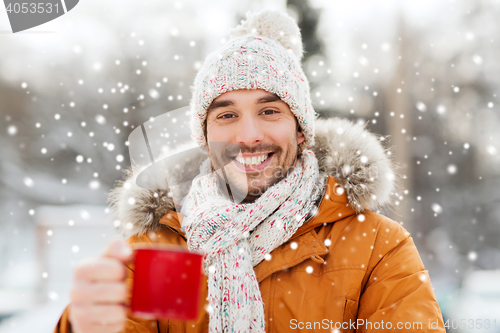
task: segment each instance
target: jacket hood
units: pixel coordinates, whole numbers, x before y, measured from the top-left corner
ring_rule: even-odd
[[[357,213],[373,210],[377,211],[386,206],[391,206],[394,192],[396,187],[394,165],[389,156],[389,150],[383,147],[380,141],[385,139],[367,131],[365,127],[340,118],[331,118],[327,119],[316,119],[315,145],[311,149],[317,157],[320,170],[333,177],[342,188],[347,197],[350,207]],[[147,188],[136,185],[137,177],[141,167],[133,166],[125,170],[125,178],[117,183],[110,193],[108,198],[114,217],[114,225],[122,231],[128,234],[144,234],[150,231],[154,232],[166,226],[159,222],[168,211],[175,209],[172,193],[169,191],[165,174],[168,174],[169,181],[175,180],[180,184],[182,179],[193,179],[199,172],[199,167],[208,155],[200,150],[194,156],[190,156],[182,165],[176,164],[174,168],[164,172],[159,172],[153,177],[149,177]],[[183,197],[189,192],[189,186],[184,186],[177,190],[177,196]]]

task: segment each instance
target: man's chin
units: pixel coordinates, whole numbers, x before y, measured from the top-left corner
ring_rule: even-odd
[[[259,198],[263,194],[265,193],[270,186],[267,182],[263,184],[264,183],[258,182],[258,183],[250,181],[244,181],[240,180],[235,182],[229,182],[229,187],[231,191],[231,195],[234,202],[252,202]]]
[[[270,166],[266,169],[254,172],[246,172],[241,170],[230,163],[224,167],[224,175],[220,169],[217,173],[221,181],[224,179],[229,186],[232,198],[234,202],[253,202],[268,190],[272,186],[280,181],[285,176],[275,174],[278,172],[275,167]]]

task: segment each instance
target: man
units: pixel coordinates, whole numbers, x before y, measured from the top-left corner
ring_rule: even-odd
[[[202,293],[206,301],[198,318],[192,322],[140,319],[128,314],[126,306],[133,277],[130,248],[121,242],[112,242],[103,257],[82,264],[76,270],[71,303],[60,320],[55,332],[252,332],[327,331],[360,332],[400,330],[415,332],[444,332],[442,317],[429,278],[410,235],[397,223],[373,211],[390,201],[394,176],[389,158],[375,136],[345,120],[317,120],[310,99],[309,86],[300,64],[302,49],[298,27],[289,16],[275,12],[247,14],[247,19],[232,34],[233,39],[206,59],[195,80],[191,104],[192,120],[192,136],[211,157],[207,159],[197,158],[201,177],[195,178],[183,201],[182,214],[174,211],[174,204],[167,191],[146,191],[137,187],[133,175],[113,191],[112,198],[122,225],[131,225],[134,235],[127,242],[180,244],[205,255],[205,278]],[[229,179],[236,196],[240,195],[242,202],[228,199],[220,190],[220,178]],[[215,150],[215,142],[228,143],[227,149]],[[219,158],[227,158],[232,161],[220,169]]]

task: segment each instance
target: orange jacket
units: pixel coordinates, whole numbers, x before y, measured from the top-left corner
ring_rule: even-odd
[[[429,332],[445,332],[441,313],[435,297],[428,273],[425,269],[411,236],[400,224],[380,214],[369,211],[358,216],[349,204],[345,193],[337,195],[335,191],[337,180],[330,176],[317,214],[304,223],[290,240],[271,252],[271,259],[263,261],[255,267],[264,305],[267,332],[337,332],[370,332],[380,331]],[[208,316],[202,302],[199,319],[191,322],[144,320],[129,316],[124,333],[208,332]],[[162,243],[187,245],[184,234],[180,229],[183,216],[170,210],[159,222],[167,227],[142,236],[134,236],[128,239],[128,243]],[[56,328],[55,333],[71,333],[66,310]],[[128,285],[132,285],[134,266],[129,264]],[[207,289],[205,282],[201,296],[206,299]]]

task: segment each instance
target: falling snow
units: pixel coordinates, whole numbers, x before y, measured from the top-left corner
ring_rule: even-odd
[[[452,164],[451,164],[447,166],[447,172],[452,175],[456,174],[457,173],[457,169],[456,165]]]
[[[476,261],[477,257],[477,253],[472,251],[468,253],[468,259],[471,261]]]
[[[494,4],[485,3],[470,12],[470,5],[461,0],[418,4],[430,9],[423,19],[409,4],[404,16],[405,30],[385,29],[396,21],[391,10],[365,16],[377,7],[369,3],[355,11],[365,19],[358,21],[341,5],[332,12],[330,3],[324,0],[320,24],[322,33],[315,35],[325,48],[312,52],[306,49],[303,68],[312,84],[311,101],[322,117],[346,117],[389,139],[379,141],[386,147],[395,147],[386,154],[400,164],[396,173],[372,175],[371,181],[378,185],[392,179],[411,186],[394,189],[392,195],[397,222],[412,232],[427,270],[450,288],[460,288],[460,278],[473,269],[497,269],[500,252],[498,244],[498,212],[492,203],[497,192],[500,161],[498,141],[500,84],[495,79],[500,73],[495,61],[500,57],[499,27],[485,23],[497,20],[498,11]],[[148,19],[153,27],[169,22],[167,29],[149,29],[147,25],[135,25],[135,31],[114,29],[124,26],[119,15],[93,18],[103,30],[101,35],[74,34],[59,43],[23,43],[13,38],[4,42],[0,59],[6,69],[0,76],[1,91],[8,92],[0,100],[10,99],[0,121],[3,155],[0,165],[3,198],[7,198],[0,234],[14,237],[4,253],[15,254],[14,264],[24,254],[35,251],[26,245],[43,215],[42,205],[65,207],[69,204],[106,205],[105,196],[129,165],[134,142],[127,139],[135,128],[162,113],[187,105],[191,99],[189,77],[204,64],[201,55],[214,44],[203,17],[208,4],[193,9],[187,2],[176,2],[174,11],[152,11]],[[346,174],[356,178],[369,166],[377,162],[372,151],[360,151],[356,161],[344,160]],[[78,233],[82,224],[96,220],[92,211],[78,207],[74,215],[62,219],[64,227]],[[63,232],[52,226],[35,235],[50,247],[55,247]],[[63,250],[75,258],[89,249],[82,241],[72,239]],[[345,200],[354,190],[337,184],[334,189],[335,197],[325,196],[325,200]],[[41,295],[52,302],[64,298],[58,289],[47,288]],[[45,266],[32,275],[47,282],[57,276]],[[367,226],[371,212],[352,216],[356,226]],[[142,3],[124,8],[129,14],[144,8]],[[116,220],[112,224],[132,230],[134,225]],[[377,196],[368,190],[363,199],[377,201]],[[125,204],[135,206],[138,199],[125,197]],[[7,269],[10,258],[4,255],[0,261]],[[305,272],[312,274],[317,266],[306,266]],[[175,126],[183,126],[183,118],[177,116]],[[236,15],[228,9],[224,11],[228,19]],[[339,145],[333,149],[339,152],[350,147]],[[291,241],[290,250],[297,250],[299,245]],[[339,137],[345,134],[344,128],[335,131]],[[333,241],[324,238],[324,245],[330,247]],[[185,17],[193,18],[186,27]],[[362,241],[367,233],[357,235]],[[426,274],[418,276],[426,282]],[[264,258],[271,261],[271,253]]]
[[[7,133],[12,136],[17,134],[18,130],[16,126],[14,125],[9,125],[7,129]]]
[[[25,185],[25,186],[30,187],[30,188],[34,186],[34,180],[29,177],[25,177],[23,180],[23,181]]]
[[[432,206],[431,205],[433,211],[437,214],[439,214],[443,212],[442,208],[439,204],[435,203],[433,203]]]

